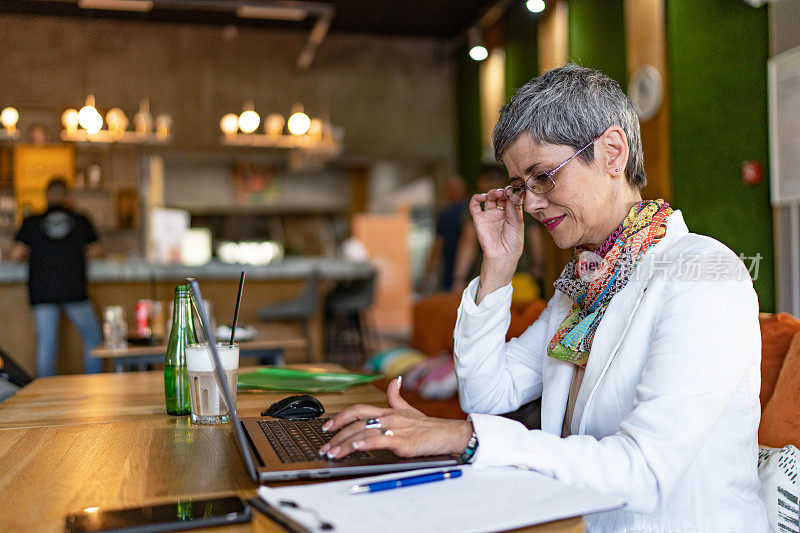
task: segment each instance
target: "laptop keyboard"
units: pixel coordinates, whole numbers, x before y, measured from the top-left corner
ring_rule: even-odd
[[[282,463],[291,463],[319,461],[324,459],[318,455],[319,448],[333,437],[335,433],[322,431],[321,426],[330,419],[328,417],[303,420],[259,420],[258,423]],[[347,457],[354,459],[366,459],[374,457],[368,452],[357,452]]]

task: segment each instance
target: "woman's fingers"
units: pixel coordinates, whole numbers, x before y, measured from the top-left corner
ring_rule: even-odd
[[[394,451],[397,445],[401,443],[402,438],[398,438],[400,434],[407,431],[411,426],[420,420],[416,418],[409,418],[408,414],[400,411],[393,413],[388,413],[380,418],[381,428],[366,428],[364,421],[358,421],[343,429],[330,441],[320,449],[320,454],[326,453],[330,459],[339,459],[355,451],[382,447]],[[361,445],[365,442],[369,442],[372,447],[366,448]],[[388,441],[385,437],[393,439]]]
[[[511,205],[506,196],[504,189],[494,189],[489,192],[490,196],[494,196],[495,208],[504,212],[508,206]]]
[[[395,409],[400,409],[411,410],[418,413],[419,412],[401,397],[400,393],[402,381],[402,376],[400,376],[392,381],[387,388],[387,402],[390,408]]]
[[[498,258],[509,255],[511,253],[516,254],[516,241],[521,238],[522,218],[522,211],[521,206],[515,206],[507,197],[504,189],[492,189],[486,193],[474,195],[470,203],[470,208],[478,241],[484,253],[484,259],[491,258]]]
[[[484,211],[489,211],[496,210],[501,212],[506,210],[507,198],[504,189],[491,189],[486,194],[486,200],[484,203]]]
[[[395,412],[385,411],[383,415],[378,418],[380,422],[380,428],[366,428],[367,420],[363,419],[355,421],[340,430],[329,442],[322,446],[319,450],[320,455],[324,454],[340,446],[345,442],[354,440],[354,436],[364,432],[393,430],[400,428],[407,427],[410,423],[409,413],[397,411]],[[418,412],[412,408],[411,412]]]
[[[477,214],[482,212],[482,205],[488,196],[484,193],[480,193],[472,196],[468,207],[474,219]]]
[[[329,459],[342,459],[353,452],[380,449],[386,449],[391,451],[398,455],[402,442],[395,430],[382,431],[377,429],[369,429],[357,433],[342,441],[332,448],[328,454]]]
[[[504,211],[508,205],[512,205],[507,199],[504,189],[492,189],[486,192],[473,195],[468,206],[473,217],[482,212]]]
[[[486,194],[486,198],[483,205],[483,209],[486,213],[492,211],[496,209],[496,199],[497,201],[496,195],[492,194],[494,191],[490,191]]]
[[[356,404],[335,415],[335,416],[321,428],[325,431],[336,431],[352,423],[357,420],[378,417],[388,409],[362,404]]]
[[[426,418],[407,418],[402,412],[385,416],[387,422],[382,429],[363,429],[336,441],[327,456],[332,459],[341,459],[356,451],[364,451],[376,449],[387,449],[401,457],[424,456],[454,453],[458,453],[464,449],[474,429],[471,422],[467,421]]]
[[[367,431],[372,431],[365,428],[364,421],[356,421],[341,430],[327,443],[322,446],[318,451],[319,455],[328,454],[329,458],[333,458],[334,454],[330,452],[341,446],[341,444],[348,441],[354,436]]]

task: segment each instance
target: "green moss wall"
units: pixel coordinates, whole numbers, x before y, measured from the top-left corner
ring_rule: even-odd
[[[762,311],[773,311],[775,306],[772,213],[769,199],[768,170],[767,62],[768,56],[768,21],[766,8],[753,8],[741,1],[723,0],[667,0],[667,57],[670,69],[672,177],[673,205],[682,211],[691,231],[711,236],[724,243],[737,253],[750,257],[760,253],[762,257],[755,285]],[[764,180],[760,185],[744,186],[741,177],[741,163],[746,160],[758,160],[764,165]]]
[[[476,180],[481,168],[481,155],[482,151],[481,140],[480,91],[480,82],[479,63],[471,59],[465,47],[457,50],[454,57],[455,69],[455,84],[457,151],[458,171],[464,178],[469,190],[475,190]]]
[[[568,0],[568,54],[570,61],[586,67],[599,70],[618,82],[624,91],[627,85],[624,10],[623,0]]]

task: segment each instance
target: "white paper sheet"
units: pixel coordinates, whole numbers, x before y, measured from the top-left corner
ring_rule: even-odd
[[[319,531],[320,520],[335,525],[335,531],[356,532],[392,531],[435,532],[474,532],[501,531],[569,517],[619,508],[625,504],[620,498],[593,491],[575,488],[536,472],[509,467],[499,468],[479,468],[464,466],[462,477],[436,482],[373,493],[351,494],[347,491],[353,484],[445,470],[440,468],[309,485],[272,488],[260,487],[257,492],[268,503],[312,531]],[[293,501],[301,508],[291,508],[280,501]]]

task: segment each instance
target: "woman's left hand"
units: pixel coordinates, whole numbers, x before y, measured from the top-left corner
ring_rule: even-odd
[[[378,449],[388,449],[400,457],[411,457],[458,453],[464,450],[473,432],[472,422],[464,420],[454,420],[429,417],[412,407],[400,397],[401,378],[392,381],[387,390],[387,400],[390,408],[383,408],[361,404],[352,406],[338,414],[322,428],[326,431],[340,431],[331,440],[320,448],[319,453],[331,459],[341,459],[354,452]],[[366,419],[377,418],[380,422],[380,428],[366,428]]]

